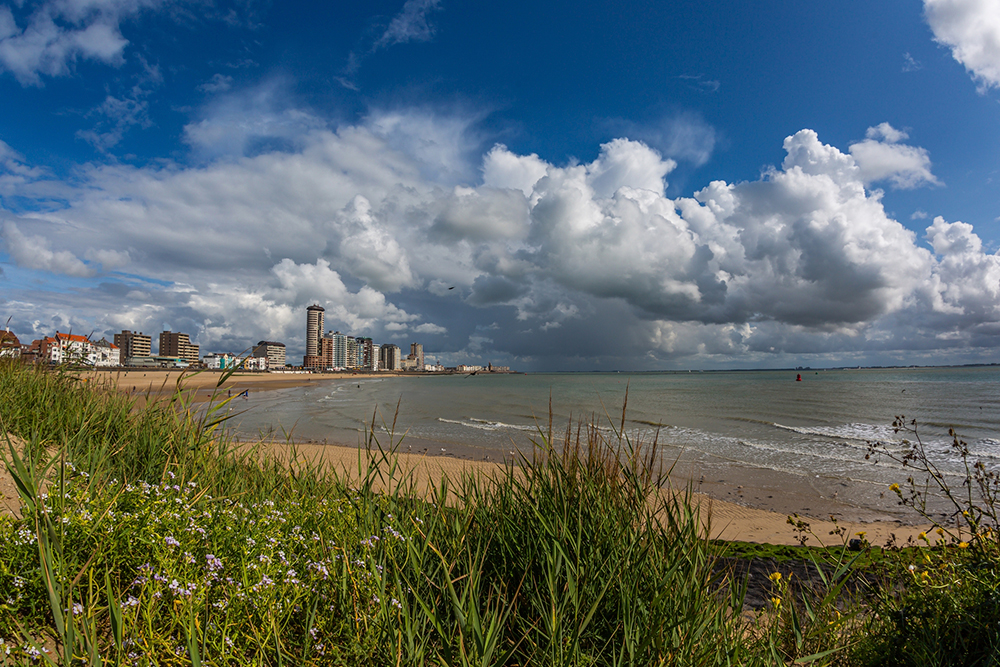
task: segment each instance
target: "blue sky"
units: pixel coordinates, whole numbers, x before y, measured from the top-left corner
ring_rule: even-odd
[[[1000,333],[1000,1],[699,3],[464,3],[435,0],[352,3],[169,2],[162,0],[49,0],[0,3],[0,314],[23,341],[65,330],[109,336],[120,329],[188,331],[204,351],[239,351],[261,339],[283,340],[293,356],[303,352],[306,304],[326,306],[328,327],[399,345],[419,340],[442,364],[496,362],[530,370],[755,367],[795,365],[994,362]]]

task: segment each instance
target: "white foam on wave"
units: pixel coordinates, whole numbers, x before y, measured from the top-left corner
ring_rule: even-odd
[[[712,457],[718,457],[736,463],[791,473],[839,477],[860,481],[864,480],[881,482],[889,471],[899,469],[900,464],[885,457],[876,457],[866,460],[867,446],[855,442],[837,439],[824,434],[824,441],[766,441],[728,436],[687,428],[680,427],[671,430],[671,437],[664,440],[661,444]],[[959,475],[958,467],[947,466],[942,472],[949,477]],[[933,456],[934,461],[944,463],[945,459],[940,456]],[[904,448],[901,444],[899,449],[890,452],[896,454]],[[849,469],[854,471],[854,476],[848,473]]]
[[[716,457],[739,464],[755,466],[796,474],[829,476],[859,481],[883,482],[890,470],[898,469],[900,464],[884,456],[865,459],[869,442],[879,442],[893,455],[897,456],[907,449],[900,434],[895,433],[891,427],[860,423],[849,423],[833,426],[788,426],[771,422],[760,422],[785,432],[798,434],[802,438],[747,438],[678,426],[671,426],[659,431],[658,438],[662,446],[681,449],[696,456]],[[488,433],[518,432],[531,433],[538,431],[535,425],[512,424],[496,420],[476,418],[452,419],[437,417],[436,422],[478,431],[486,438]],[[936,438],[925,442],[931,460],[944,465],[943,472],[950,478],[961,471],[948,449],[949,441]],[[626,429],[632,443],[648,440],[648,428]],[[1000,453],[1000,441],[986,439],[979,441],[985,449]],[[990,454],[986,454],[985,459],[995,458]]]
[[[468,418],[468,420],[454,420],[441,417],[437,417],[437,421],[444,423],[454,424],[476,429],[488,431],[513,430],[531,432],[536,431],[536,427],[533,426],[510,424],[502,422],[475,418]]]
[[[527,431],[533,432],[537,430],[537,427],[532,425],[524,425],[510,424],[499,421],[474,418],[468,418],[471,422],[484,424],[492,426],[502,429],[509,429]]]
[[[804,435],[808,435],[866,442],[871,441],[878,441],[892,443],[901,441],[900,437],[891,426],[876,425],[864,423],[851,423],[834,426],[813,426],[805,427],[788,426],[777,423],[771,423],[776,428]]]
[[[983,438],[967,443],[968,451],[968,460],[970,464],[980,460],[990,470],[1000,469],[1000,440],[992,438]],[[952,463],[962,463],[963,459],[959,452],[950,444],[941,447],[940,454]]]

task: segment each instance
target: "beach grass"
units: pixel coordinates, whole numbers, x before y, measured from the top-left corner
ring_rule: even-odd
[[[225,432],[226,397],[194,411],[180,386],[168,399],[137,406],[132,397],[81,382],[75,375],[4,362],[0,367],[0,427],[4,457],[21,495],[20,515],[0,515],[0,664],[231,665],[559,665],[988,664],[998,636],[996,535],[979,513],[976,537],[931,536],[923,546],[810,549],[782,553],[710,542],[689,487],[669,489],[669,471],[657,468],[656,442],[633,442],[617,420],[571,425],[557,436],[551,425],[537,434],[535,451],[493,474],[441,478],[429,491],[399,464],[393,423],[372,424],[353,471],[331,469],[295,456],[279,459],[266,448],[238,447]],[[753,580],[741,562],[775,569]],[[752,585],[766,598],[754,610],[746,606]]]

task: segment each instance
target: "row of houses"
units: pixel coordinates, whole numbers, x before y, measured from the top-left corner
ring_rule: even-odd
[[[187,334],[165,331],[160,334],[159,355],[153,355],[151,351],[151,337],[140,333],[126,331],[114,335],[114,343],[105,340],[93,341],[86,336],[56,332],[55,336],[43,337],[25,346],[10,330],[0,331],[0,358],[21,358],[29,361],[56,365],[69,363],[92,367],[184,368],[198,366],[214,369],[229,369],[238,365],[247,370],[256,371],[285,368],[285,345],[272,341],[260,341],[248,358],[228,353],[198,356],[199,346],[191,343]]]
[[[3,342],[0,356],[25,358],[32,361],[54,364],[73,363],[96,367],[115,367],[121,365],[120,348],[103,338],[95,342],[84,336],[57,332],[54,336],[38,339],[27,345],[22,345],[12,333],[7,331],[0,334]]]

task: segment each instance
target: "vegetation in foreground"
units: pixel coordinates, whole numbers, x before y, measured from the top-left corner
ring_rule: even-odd
[[[398,468],[391,437],[380,443],[373,427],[355,471],[336,471],[233,448],[222,428],[226,399],[198,416],[179,392],[169,401],[135,410],[130,398],[85,387],[72,376],[8,363],[0,366],[0,436],[20,493],[22,517],[0,516],[0,664],[231,665],[763,665],[785,664],[916,665],[997,665],[1000,619],[995,472],[970,462],[967,484],[954,494],[926,456],[912,423],[899,422],[911,439],[902,455],[873,443],[873,456],[904,456],[910,481],[894,489],[902,502],[921,512],[928,482],[954,501],[960,528],[942,526],[918,547],[809,550],[782,560],[744,546],[711,544],[687,493],[659,493],[668,480],[654,471],[655,445],[631,442],[621,425],[579,425],[554,446],[551,427],[539,436],[537,454],[494,479],[444,480],[428,495]],[[753,560],[773,564],[761,609],[746,612],[747,570],[736,564]],[[969,461],[967,447],[956,437],[955,451]],[[803,570],[813,572],[809,585],[800,585]]]

